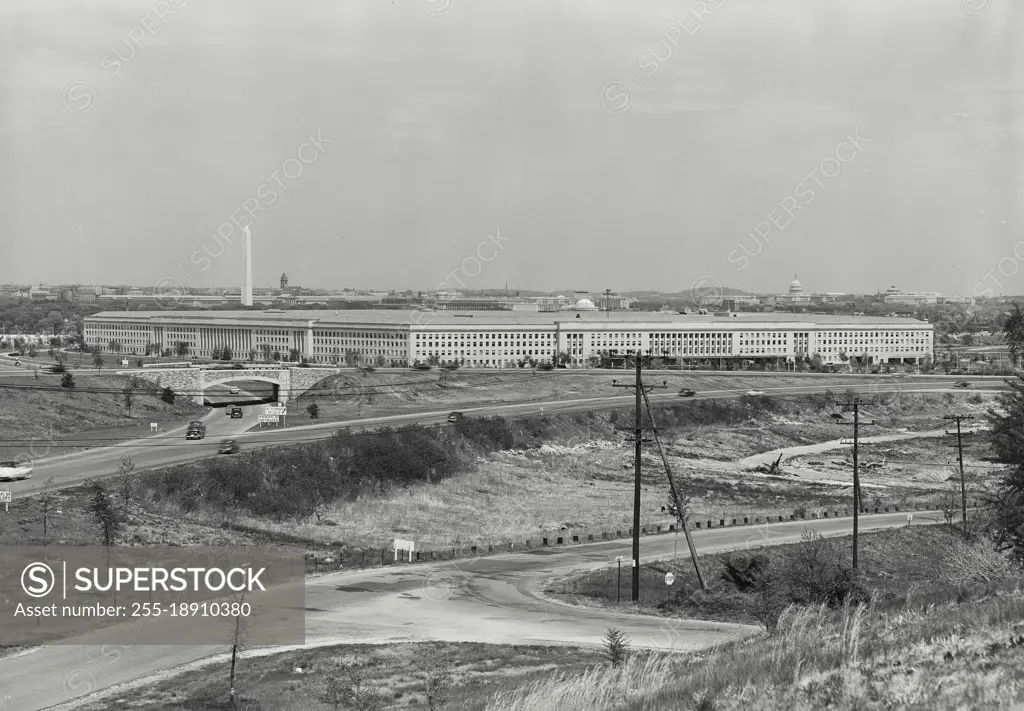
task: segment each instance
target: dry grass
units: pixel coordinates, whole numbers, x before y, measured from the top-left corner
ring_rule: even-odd
[[[426,708],[425,687],[431,656],[452,673],[452,684],[447,710],[480,711],[491,693],[530,681],[559,670],[580,671],[600,662],[600,650],[583,650],[561,647],[536,647],[441,643],[435,644],[349,645],[312,649],[242,659],[238,666],[239,709],[250,711],[278,711],[282,709],[325,711],[332,708],[321,701],[319,692],[328,676],[336,674],[339,663],[358,665],[363,681],[385,699],[384,709]],[[230,709],[227,699],[228,663],[223,662],[150,684],[142,689],[122,692],[103,699],[77,705],[77,711],[209,711]]]
[[[538,684],[517,693],[496,694],[488,704],[488,711],[560,708],[618,709],[622,711],[653,711],[685,709],[789,709],[807,711],[830,707],[839,711],[902,708],[927,709],[1002,708],[1024,697],[1024,596],[1019,591],[979,603],[909,609],[889,615],[867,606],[834,611],[824,607],[788,610],[776,634],[726,645],[683,659],[672,657],[661,668],[655,660],[625,667],[621,676],[607,671],[582,674]],[[593,704],[595,683],[600,687],[602,696]]]

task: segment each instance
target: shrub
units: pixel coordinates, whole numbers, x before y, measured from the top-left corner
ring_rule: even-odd
[[[751,612],[770,631],[775,630],[782,612],[790,605],[825,605],[835,608],[848,602],[859,603],[867,600],[868,596],[852,568],[844,563],[846,555],[834,541],[823,538],[815,532],[806,532],[799,543],[768,554],[758,554],[748,558],[732,556],[723,559],[722,579],[738,591],[751,597]]]

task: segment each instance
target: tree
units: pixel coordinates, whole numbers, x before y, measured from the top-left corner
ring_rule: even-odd
[[[561,366],[562,365],[567,365],[571,362],[572,358],[568,351],[560,351],[557,355],[557,364]]]
[[[319,408],[317,403],[311,403],[306,409],[312,419],[318,419],[319,415]]]
[[[119,341],[115,340],[111,340],[108,345],[110,351],[116,355],[120,353],[122,349],[122,345]]]
[[[93,516],[94,520],[101,530],[103,545],[111,547],[123,525],[123,521],[102,484],[94,481],[91,485],[90,499],[86,511]]]
[[[43,546],[47,545],[48,541],[48,513],[55,500],[54,495],[50,489],[54,482],[54,477],[50,476],[44,483],[39,500],[42,507],[43,522]]]
[[[176,394],[170,386],[163,388],[160,397],[161,400],[166,403],[172,405],[175,403]]]
[[[124,403],[126,407],[128,417],[131,418],[131,410],[135,402],[135,395],[136,385],[133,379],[122,391]]]
[[[233,360],[234,356],[233,350],[229,346],[224,346],[221,351],[221,359],[227,361]]]
[[[216,360],[221,359],[221,355],[222,351],[220,347],[214,347],[211,351],[211,356],[210,354],[211,359]]]
[[[250,349],[248,352],[248,360],[251,361],[255,361],[257,354],[257,350],[255,349]]]
[[[815,352],[811,359],[810,367],[813,372],[820,372],[823,366],[823,362],[821,356]]]
[[[98,347],[93,353],[93,364],[96,368],[98,372],[103,366],[105,362],[100,351]]]
[[[179,341],[174,344],[174,353],[178,358],[183,358],[187,357],[190,352],[191,348],[190,344],[186,341]]]
[[[613,668],[619,668],[625,662],[628,650],[629,642],[627,635],[617,628],[608,628],[603,641],[605,645],[606,655]]]
[[[62,377],[61,382],[61,388],[71,389],[75,388],[74,378],[73,374],[69,372],[65,372]]]
[[[272,360],[277,361],[281,361],[282,359],[282,355],[280,351],[275,349],[272,353]]]
[[[1015,302],[1012,310],[1006,317],[1003,327],[1003,331],[1010,354],[1015,366],[1019,365],[1021,355],[1024,354],[1024,312],[1021,311],[1020,305]]]
[[[64,366],[67,361],[67,354],[62,351],[57,351],[54,355],[54,359],[59,366]]]
[[[384,707],[382,697],[366,684],[361,668],[357,660],[350,664],[341,662],[333,673],[329,672],[320,689],[319,694],[319,699],[336,710],[342,707],[356,711],[382,711]]]
[[[239,652],[243,647],[243,642],[246,630],[246,625],[240,613],[235,616],[235,621],[232,639],[232,646],[229,683],[230,704],[237,709],[237,701],[235,685],[236,673],[236,664]],[[237,597],[238,610],[240,610],[244,602],[245,594],[244,587]]]
[[[288,360],[292,362],[299,362],[301,353],[298,349],[293,348],[289,350]]]
[[[123,455],[117,471],[116,482],[117,491],[121,498],[125,508],[128,507],[135,491],[137,477],[135,471],[135,466],[129,455]]]
[[[996,399],[996,406],[987,413],[989,427],[989,441],[995,460],[1010,465],[997,476],[990,505],[992,515],[988,531],[999,549],[1009,553],[1019,561],[1024,562],[1024,376],[1018,374],[1015,378],[1005,380],[1010,390],[999,394]]]
[[[28,355],[34,360],[38,354],[38,350],[36,345],[37,344],[33,343],[28,346]]]

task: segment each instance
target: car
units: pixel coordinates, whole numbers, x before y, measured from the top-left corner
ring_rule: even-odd
[[[415,364],[412,369],[417,370],[422,370],[424,371],[433,369],[432,368],[432,366],[428,364]]]
[[[188,424],[188,428],[191,429],[196,428],[200,428],[205,429],[205,424],[201,421],[190,421]]]
[[[761,396],[765,395],[765,391],[754,390],[750,390],[745,393],[748,396]]]
[[[243,411],[241,407],[232,407],[228,409],[229,416],[234,419],[241,418],[243,417]]]
[[[544,371],[554,370],[554,365],[548,362],[544,362],[537,365],[536,369]]]
[[[26,466],[25,464],[14,461],[0,462],[0,481],[16,481],[30,479],[33,475],[33,469],[31,465]]]
[[[451,412],[448,416],[448,423],[455,423],[459,421],[464,418],[463,412],[459,412]]]
[[[955,387],[960,388],[971,388],[972,384],[966,381],[960,381],[956,383],[955,382]]]
[[[227,439],[221,441],[218,451],[218,453],[225,454],[234,454],[240,452],[240,445],[234,440]]]
[[[239,388],[236,386],[231,386],[229,389],[229,393],[233,395],[235,395],[239,394]]]
[[[691,397],[696,395],[696,391],[689,389],[681,389],[678,394],[684,397]]]
[[[186,440],[192,440],[203,439],[206,433],[205,428],[190,428],[186,432]]]

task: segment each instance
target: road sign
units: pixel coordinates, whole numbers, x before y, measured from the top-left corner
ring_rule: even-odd
[[[286,415],[287,409],[286,407],[278,407],[266,406],[264,409],[265,414],[277,416]]]
[[[401,551],[407,551],[409,555],[409,562],[412,562],[412,557],[414,550],[414,542],[410,540],[394,539],[394,550],[395,560],[398,561],[398,553]]]
[[[280,418],[276,415],[268,415],[264,414],[258,416],[260,424],[269,423],[278,423]]]
[[[0,502],[3,502],[5,506],[5,512],[9,512],[9,504],[12,500],[12,492],[9,490],[0,490]]]
[[[623,556],[620,555],[615,557],[616,562],[620,562],[623,560]]]
[[[665,574],[665,583],[670,586],[674,583],[675,577],[673,573],[669,572]]]

